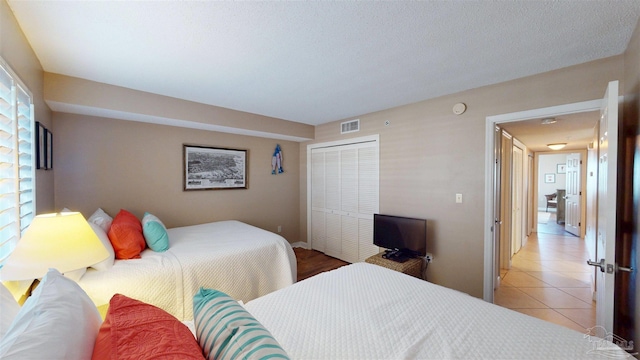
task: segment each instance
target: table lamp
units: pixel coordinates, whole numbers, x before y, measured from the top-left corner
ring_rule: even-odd
[[[63,274],[69,272],[86,268],[107,258],[109,254],[107,250],[83,216],[77,212],[64,212],[59,213],[39,215],[35,217],[0,271],[0,280],[5,281],[32,280],[42,278],[47,272],[49,268],[54,268]]]

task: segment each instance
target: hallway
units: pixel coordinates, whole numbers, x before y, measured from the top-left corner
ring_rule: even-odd
[[[531,234],[527,243],[512,259],[512,268],[508,271],[503,270],[501,284],[494,294],[495,304],[576,330],[582,332],[595,325],[595,304],[592,300],[591,278],[594,268],[587,265],[588,253],[583,240],[564,232],[561,227],[555,224],[555,214],[552,215],[546,224],[538,224],[538,232]]]

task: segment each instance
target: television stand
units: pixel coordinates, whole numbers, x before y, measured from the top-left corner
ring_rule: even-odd
[[[426,280],[423,276],[423,269],[424,263],[423,258],[418,257],[416,258],[408,258],[405,262],[400,262],[388,259],[383,257],[386,252],[382,252],[366,259],[365,262],[377,265],[393,270],[421,279]]]

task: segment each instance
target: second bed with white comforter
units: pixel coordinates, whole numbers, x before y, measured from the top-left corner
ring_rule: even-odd
[[[97,305],[107,304],[113,295],[119,293],[158,306],[181,320],[193,319],[192,301],[194,295],[200,287],[219,289],[238,300],[246,302],[292,284],[296,281],[296,262],[295,255],[289,243],[282,237],[274,233],[237,221],[221,221],[211,223],[168,229],[170,248],[165,252],[158,253],[147,249],[142,252],[140,259],[124,260],[116,260],[112,268],[106,271],[88,270],[78,282]]]

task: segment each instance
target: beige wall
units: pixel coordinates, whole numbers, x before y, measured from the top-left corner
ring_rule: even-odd
[[[44,73],[44,97],[54,111],[111,117],[118,119],[159,122],[176,122],[185,127],[206,128],[210,130],[230,129],[232,131],[248,131],[261,133],[256,136],[283,138],[289,140],[307,140],[313,138],[314,127],[310,125],[199,103],[87,80],[53,73]]]
[[[380,134],[380,212],[385,213],[427,218],[429,229],[427,248],[435,257],[428,269],[427,274],[429,281],[466,292],[477,297],[483,297],[483,259],[484,247],[485,125],[487,116],[602,98],[608,80],[622,80],[623,70],[622,55],[560,70],[446,96],[409,105],[354,117],[360,119],[361,132],[340,136],[339,121],[317,126],[315,143],[374,134]],[[301,194],[300,217],[300,239],[306,239],[306,146],[309,142],[301,145],[300,182]],[[452,105],[462,101],[468,105],[467,112],[459,116],[452,114]],[[455,193],[463,193],[463,204],[455,204]],[[383,125],[386,120],[391,121],[389,126]]]
[[[80,211],[87,217],[99,206],[113,216],[122,208],[129,210],[139,217],[146,211],[154,213],[169,227],[181,226],[228,219],[237,219],[276,233],[278,224],[282,226],[282,235],[291,242],[298,241],[299,228],[298,219],[299,193],[299,143],[161,125],[61,113],[55,113],[53,118],[57,136],[54,144],[55,188],[55,203],[58,210],[64,207]],[[249,150],[248,189],[196,191],[183,191],[183,144],[191,144],[240,149]],[[283,149],[285,174],[271,175],[271,157],[278,142]]]
[[[0,0],[0,55],[31,91],[34,99],[35,119],[43,124],[52,131],[55,138],[55,130],[51,125],[51,113],[43,98],[43,69],[16,21],[11,10],[5,0]],[[53,211],[54,205],[53,183],[54,179],[53,171],[36,170],[36,213],[45,213]]]

